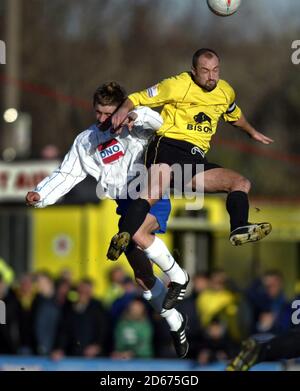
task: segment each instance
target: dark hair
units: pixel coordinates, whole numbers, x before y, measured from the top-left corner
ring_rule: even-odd
[[[93,104],[94,106],[99,104],[104,106],[105,105],[114,105],[118,106],[121,105],[126,98],[127,95],[125,89],[122,87],[117,83],[113,81],[103,84],[97,88],[93,96]]]
[[[208,58],[213,58],[211,57],[216,56],[220,61],[220,58],[218,54],[212,49],[206,48],[200,48],[202,49],[198,49],[194,54],[192,58],[192,64],[194,68],[197,66],[197,62],[199,57],[203,55]]]

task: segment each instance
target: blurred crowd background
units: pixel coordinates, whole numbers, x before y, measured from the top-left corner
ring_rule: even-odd
[[[11,284],[13,271],[2,261],[0,265],[2,273],[0,284],[0,298],[7,303],[7,326],[0,328],[0,354],[36,355],[49,356],[56,360],[69,356],[90,357],[110,357],[116,359],[149,358],[176,358],[169,330],[165,321],[158,314],[153,312],[148,302],[142,298],[142,293],[130,276],[119,265],[112,268],[108,276],[110,282],[105,294],[100,300],[94,296],[92,279],[84,278],[75,283],[69,270],[65,270],[55,279],[47,272],[27,273]],[[196,273],[193,277],[189,294],[177,308],[189,316],[187,334],[190,344],[189,358],[197,361],[201,366],[219,361],[224,362],[237,353],[242,340],[250,335],[259,334],[261,340],[268,338],[272,335],[285,332],[293,326],[291,322],[291,304],[284,292],[284,280],[279,270],[268,270],[262,275],[252,281],[245,289],[241,289],[236,281],[230,278],[224,270],[216,269],[209,273],[203,272]],[[293,299],[300,299],[300,294]]]

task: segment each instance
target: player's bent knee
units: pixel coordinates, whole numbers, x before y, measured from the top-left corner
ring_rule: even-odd
[[[143,249],[146,249],[148,246],[148,242],[145,233],[141,231],[137,231],[139,232],[136,232],[132,238],[132,239],[136,245]]]
[[[249,192],[251,187],[251,183],[247,178],[240,176],[234,180],[231,186],[230,191],[230,192],[235,191],[242,191],[247,193]]]
[[[249,179],[243,177],[243,184],[244,190],[247,194],[249,192],[251,188],[251,184],[250,180],[247,180]]]
[[[156,219],[151,220],[151,217],[146,219],[144,223],[137,232],[133,235],[132,239],[135,244],[143,250],[147,248],[152,244],[154,239],[153,234],[154,231],[159,229],[159,225],[156,220]]]

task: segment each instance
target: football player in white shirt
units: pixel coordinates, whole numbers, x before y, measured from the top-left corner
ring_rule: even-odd
[[[67,193],[88,175],[93,176],[98,183],[96,191],[101,191],[102,196],[115,199],[118,205],[117,212],[123,218],[132,200],[127,197],[128,184],[136,175],[135,165],[143,163],[143,154],[150,137],[162,124],[162,120],[159,114],[147,107],[139,107],[130,113],[122,126],[122,132],[118,135],[112,133],[110,125],[110,118],[127,97],[123,88],[115,82],[110,82],[102,85],[95,91],[93,101],[97,122],[77,136],[70,150],[59,167],[52,174],[37,185],[36,189],[28,193],[26,197],[27,205],[41,208],[53,204],[61,197]],[[158,265],[163,272],[167,274],[172,284],[182,289],[181,298],[183,298],[187,283],[183,285],[187,278],[187,274],[176,262],[161,239],[154,235],[156,231],[162,233],[166,231],[166,224],[171,208],[169,199],[165,198],[156,203],[151,209],[125,254],[134,272],[136,281],[142,288],[144,292],[144,298],[148,300],[154,309],[164,317],[169,325],[176,352],[179,357],[185,357],[189,347],[185,332],[187,320],[186,316],[180,313],[174,308],[165,308],[164,304],[167,292],[166,288],[160,279],[154,276],[151,263],[148,258]],[[147,250],[142,251],[139,246]]]

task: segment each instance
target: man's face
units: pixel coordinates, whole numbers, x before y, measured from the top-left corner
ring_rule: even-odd
[[[216,87],[219,80],[219,61],[217,57],[213,56],[212,58],[208,58],[203,55],[198,58],[196,68],[192,67],[192,73],[194,77],[194,81],[201,87],[207,91],[211,91]]]
[[[110,119],[113,113],[116,111],[117,107],[116,105],[105,105],[97,104],[99,105],[95,105],[95,112],[97,121],[101,124],[101,130],[107,130],[110,126]]]
[[[265,276],[263,279],[263,283],[267,292],[270,297],[277,297],[281,292],[283,288],[283,286],[282,279],[279,277],[275,275],[268,275],[270,276]]]

